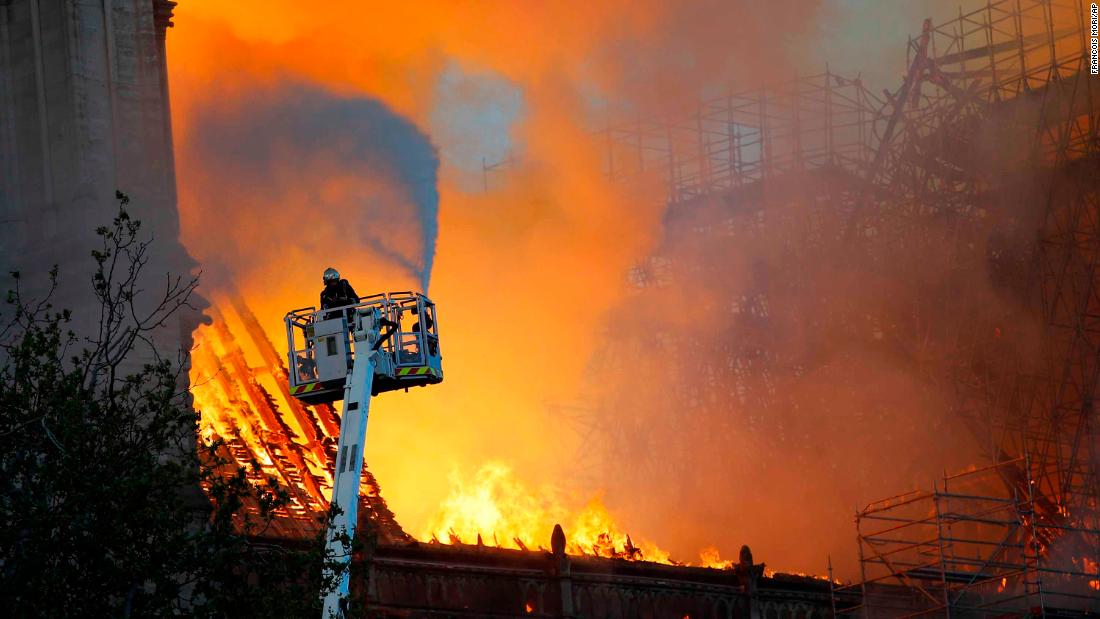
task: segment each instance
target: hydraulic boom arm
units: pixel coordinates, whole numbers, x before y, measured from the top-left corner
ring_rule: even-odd
[[[376,308],[363,308],[354,322],[353,329],[356,351],[345,385],[339,440],[334,475],[331,503],[339,509],[330,526],[327,537],[327,556],[340,562],[343,568],[340,572],[337,586],[325,596],[322,618],[343,618],[349,591],[349,568],[351,557],[350,542],[354,537],[364,456],[364,447],[375,367],[379,352],[372,349],[379,336],[380,314]]]

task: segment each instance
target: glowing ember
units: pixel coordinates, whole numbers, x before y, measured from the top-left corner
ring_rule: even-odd
[[[1095,575],[1100,574],[1100,563],[1092,560],[1087,557],[1081,557],[1084,573],[1091,575]],[[1092,590],[1100,591],[1100,579],[1093,579],[1088,581],[1088,585]]]

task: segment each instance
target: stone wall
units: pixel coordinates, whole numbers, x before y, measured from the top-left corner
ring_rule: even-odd
[[[0,253],[5,289],[11,286],[7,271],[20,270],[26,292],[32,296],[42,294],[50,267],[59,264],[61,285],[54,304],[74,310],[77,333],[85,333],[99,322],[90,282],[95,227],[108,224],[117,211],[116,188],[131,196],[130,213],[143,222],[145,233],[155,236],[154,252],[144,272],[147,290],[162,291],[167,273],[186,276],[195,266],[179,242],[179,220],[177,208],[164,39],[174,3],[163,0],[0,0]],[[156,335],[157,346],[164,354],[187,346],[196,315],[183,316]]]
[[[399,545],[377,545],[368,560],[353,566],[353,596],[366,596],[369,617],[510,617],[631,618],[688,617],[695,619],[817,619],[833,616],[830,583],[809,577],[781,575],[763,577],[763,564],[738,564],[724,570],[567,555],[561,552],[511,550],[481,546],[410,543]],[[856,605],[849,592],[841,602],[846,608]]]

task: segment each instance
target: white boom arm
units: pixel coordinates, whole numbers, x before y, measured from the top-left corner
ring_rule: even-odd
[[[379,336],[380,315],[376,307],[361,311],[352,332],[355,342],[355,353],[345,385],[339,441],[335,465],[331,502],[342,510],[331,523],[327,538],[327,557],[340,561],[343,566],[337,587],[324,597],[322,619],[344,618],[344,605],[349,595],[349,566],[351,559],[350,548],[346,552],[340,536],[345,533],[348,539],[354,539],[364,456],[364,448],[373,381],[378,352],[372,349]]]

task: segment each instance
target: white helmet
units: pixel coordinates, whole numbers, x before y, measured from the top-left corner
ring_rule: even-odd
[[[326,285],[332,283],[336,283],[341,279],[338,271],[334,268],[330,267],[325,270],[323,276],[323,280]]]

